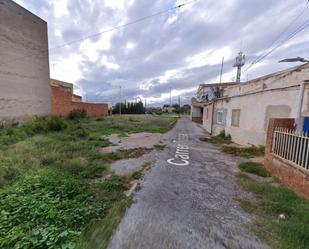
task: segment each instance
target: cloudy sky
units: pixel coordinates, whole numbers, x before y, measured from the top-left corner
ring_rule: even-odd
[[[279,41],[284,39],[308,19],[309,9],[305,7],[307,0],[198,0],[194,2],[187,0],[34,0],[14,0],[18,3],[48,22],[50,55],[50,69],[52,78],[74,83],[76,92],[83,95],[87,101],[116,103],[120,101],[119,94],[121,85],[123,100],[132,100],[138,97],[147,98],[147,102],[153,106],[169,103],[170,89],[172,89],[173,102],[177,102],[177,96],[181,96],[182,103],[187,102],[196,90],[198,83],[218,82],[222,57],[225,57],[223,81],[235,81],[236,71],[232,66],[236,56],[240,49],[246,54],[248,65],[258,56],[266,52],[282,31],[286,31]],[[287,42],[264,60],[243,74],[242,81],[296,65],[297,63],[278,64],[278,60],[298,56],[309,58],[309,27]],[[160,11],[166,10],[183,3],[187,4],[179,10],[173,10],[127,27],[53,50],[52,48],[125,24]],[[304,14],[290,24],[300,13]]]

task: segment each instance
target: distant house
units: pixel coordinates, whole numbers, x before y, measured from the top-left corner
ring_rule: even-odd
[[[48,43],[47,22],[10,0],[1,0],[0,3],[0,124],[16,122],[26,120],[34,116],[46,116],[50,114],[51,110],[51,93],[49,83],[50,74],[49,72]]]
[[[162,109],[162,112],[165,113],[173,113],[174,111],[174,107],[173,107],[169,105],[164,105]]]
[[[54,115],[61,116],[67,118],[72,110],[76,109],[81,110],[87,110],[87,116],[92,117],[107,115],[111,115],[111,108],[108,104],[100,103],[88,103],[82,102],[82,97],[73,93],[73,84],[57,80],[51,79],[50,82],[52,93],[52,114]]]
[[[216,99],[226,96],[226,88],[230,86],[237,85],[238,83],[231,82],[227,83],[223,83],[205,84],[200,84],[197,91],[195,98],[192,98],[191,111],[191,117],[192,121],[199,123],[204,125],[208,132],[212,133],[211,132],[212,117],[213,103]]]
[[[194,109],[198,108],[202,109],[201,113],[201,122],[207,131],[215,135],[224,130],[226,134],[230,134],[235,142],[244,145],[265,145],[268,122],[270,118],[296,118],[297,114],[297,109],[300,87],[301,83],[309,79],[309,63],[267,75],[241,84],[233,84],[226,87],[221,97],[209,97],[200,101],[197,99],[192,99],[192,115],[194,115]],[[304,127],[307,127],[309,120],[309,85],[306,84],[301,114],[304,120]]]

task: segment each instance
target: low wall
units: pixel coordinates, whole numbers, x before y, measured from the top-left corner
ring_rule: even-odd
[[[264,163],[267,170],[280,181],[285,185],[290,188],[296,192],[300,195],[309,200],[309,172],[288,161],[278,157],[273,154],[267,154],[265,157]]]
[[[296,192],[300,195],[309,200],[309,171],[297,166],[291,162],[281,158],[273,154],[272,151],[273,137],[275,128],[281,128],[294,129],[294,119],[270,119],[268,127],[267,136],[264,164],[269,173],[279,179],[282,183]]]
[[[106,104],[98,104],[90,103],[76,102],[72,102],[72,109],[83,109],[87,111],[87,116],[90,117],[94,117],[108,115],[108,105]]]
[[[96,104],[92,103],[74,102],[72,100],[72,93],[64,91],[61,91],[58,87],[52,86],[51,86],[52,92],[52,114],[54,115],[61,116],[67,118],[68,118],[71,111],[75,109],[86,110],[89,117],[94,117],[99,116],[108,115],[108,104]]]

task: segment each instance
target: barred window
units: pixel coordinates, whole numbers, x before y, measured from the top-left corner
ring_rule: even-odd
[[[223,111],[222,110],[218,110],[217,113],[217,124],[223,124]]]

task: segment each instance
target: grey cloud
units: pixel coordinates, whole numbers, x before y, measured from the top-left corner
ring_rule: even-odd
[[[287,2],[282,0],[264,1],[259,0],[211,1],[205,1],[201,0],[185,8],[183,12],[175,11],[165,15],[159,16],[114,32],[111,41],[111,46],[109,50],[98,49],[99,54],[98,61],[90,62],[85,55],[80,65],[82,76],[77,83],[87,94],[87,101],[119,101],[119,86],[122,85],[126,99],[132,99],[139,95],[147,97],[159,97],[164,93],[168,93],[170,89],[181,90],[189,89],[203,82],[208,82],[219,77],[221,60],[196,68],[188,66],[187,58],[209,50],[215,51],[224,47],[228,46],[236,57],[242,42],[242,48],[247,56],[248,64],[256,58],[257,54],[267,48],[278,35],[300,11],[304,5],[295,0]],[[98,32],[104,28],[119,25],[120,21],[130,22],[142,17],[175,5],[176,0],[156,0],[152,1],[142,0],[136,0],[130,7],[127,0],[125,11],[109,8],[100,0],[69,0],[68,5],[69,15],[56,18],[53,14],[53,6],[52,1],[32,1],[25,2],[25,6],[49,22],[49,38],[51,47]],[[250,78],[285,68],[295,64],[278,64],[278,60],[286,57],[305,56],[309,51],[309,43],[302,42],[285,49],[280,49],[269,56],[265,65],[261,67],[253,68],[248,72]],[[78,43],[73,46],[55,51],[51,56],[51,60],[60,60],[72,53],[84,55]],[[181,74],[165,83],[160,83],[159,77],[169,70],[180,70]],[[100,63],[103,57],[120,66],[118,70],[110,69]],[[225,61],[225,72],[234,72],[233,64],[234,58]],[[167,19],[175,15],[179,17],[174,23],[168,24]],[[151,84],[150,90],[143,90],[140,86],[146,82]],[[136,47],[129,49],[125,48],[128,42],[134,43]],[[62,37],[54,36],[55,29],[61,30]],[[302,22],[301,18],[289,31],[290,32]],[[163,103],[168,100],[158,100],[157,104]],[[92,41],[98,41],[99,37],[95,37]],[[296,37],[301,37],[304,33]]]

